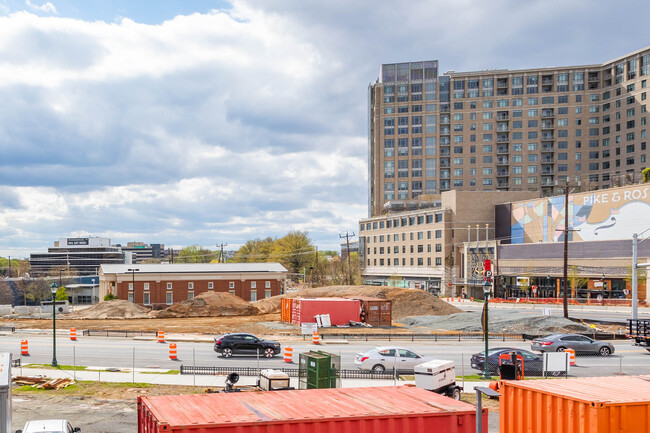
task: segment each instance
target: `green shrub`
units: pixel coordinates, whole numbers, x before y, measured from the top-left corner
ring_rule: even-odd
[[[108,301],[118,299],[116,296],[111,293],[108,294],[104,296],[104,301]]]

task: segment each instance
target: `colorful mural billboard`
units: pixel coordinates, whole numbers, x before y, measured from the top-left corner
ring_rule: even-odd
[[[633,234],[642,232],[650,227],[650,184],[639,184],[638,185],[579,193],[569,195],[569,227],[574,230],[569,233],[569,241],[613,240],[631,239]],[[512,244],[564,241],[565,202],[564,196],[555,196],[527,201],[511,203],[511,240]]]

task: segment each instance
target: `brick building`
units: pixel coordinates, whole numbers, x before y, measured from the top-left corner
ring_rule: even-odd
[[[99,288],[100,300],[110,292],[121,299],[147,306],[162,307],[181,302],[208,291],[229,292],[247,301],[253,301],[281,294],[288,270],[278,263],[237,263],[211,264],[148,264],[126,265],[101,265],[99,273]]]

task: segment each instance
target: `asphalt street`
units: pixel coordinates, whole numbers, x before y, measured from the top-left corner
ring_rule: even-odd
[[[362,342],[351,341],[347,344],[325,344],[318,346],[302,341],[283,342],[283,346],[290,345],[294,350],[294,364],[283,363],[282,355],[269,359],[252,356],[235,356],[226,360],[215,353],[211,343],[177,342],[178,361],[169,360],[169,344],[120,338],[81,337],[75,342],[57,335],[56,357],[59,364],[102,368],[148,368],[179,369],[181,364],[202,366],[278,368],[297,365],[298,354],[315,348],[340,355],[343,369],[355,369],[354,355],[372,347],[394,345],[410,349],[424,356],[455,361],[457,375],[469,375],[479,373],[470,366],[471,355],[485,349],[482,341],[438,341],[392,342],[384,341]],[[650,374],[650,353],[624,340],[614,342],[616,353],[608,357],[592,356],[577,356],[577,367],[571,370],[571,376],[602,376],[616,374]],[[25,336],[17,333],[0,336],[0,351],[11,351],[14,357],[20,357],[20,343],[23,338],[28,338],[30,355],[22,358],[22,363],[49,364],[52,360],[52,336],[47,334]],[[490,347],[509,347],[530,349],[530,342],[514,341],[490,341]]]

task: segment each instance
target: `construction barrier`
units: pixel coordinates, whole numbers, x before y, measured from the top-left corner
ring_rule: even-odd
[[[575,350],[573,349],[567,348],[569,349],[564,349],[566,350],[564,351],[569,353],[570,364],[571,366],[575,366],[576,365],[575,356]]]
[[[21,355],[29,355],[28,346],[28,341],[26,340],[21,340]]]
[[[288,346],[286,346],[284,352],[284,357],[283,361],[287,363],[291,363],[293,362],[292,358],[293,354],[293,348]]]
[[[170,343],[169,346],[169,358],[172,360],[176,360],[177,358],[177,347],[176,343]]]
[[[319,345],[320,343],[320,338],[319,333],[318,331],[314,331],[312,335],[312,343],[316,345]]]
[[[164,331],[158,331],[157,338],[158,336],[158,342],[161,343],[165,343]]]
[[[70,340],[72,341],[76,341],[77,339],[77,337],[76,328],[70,328]]]

